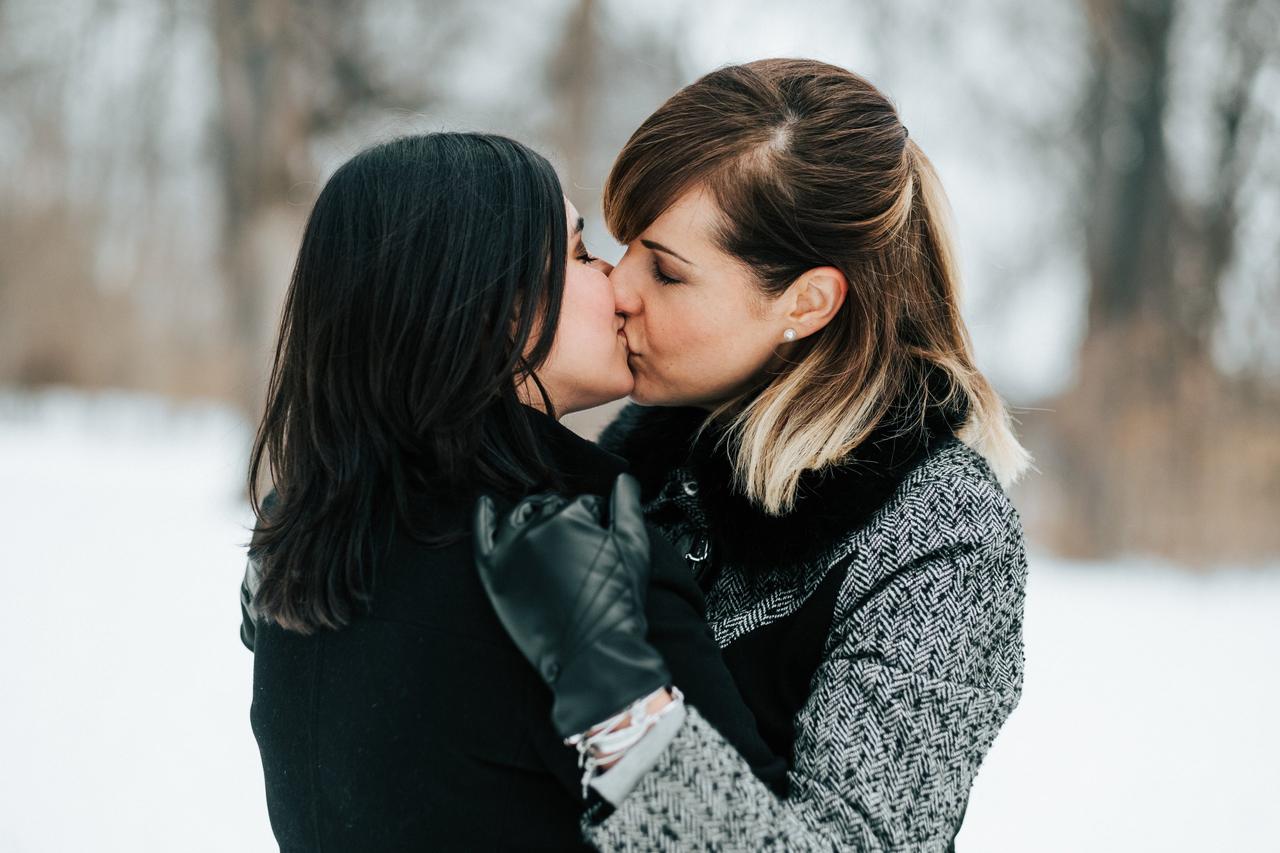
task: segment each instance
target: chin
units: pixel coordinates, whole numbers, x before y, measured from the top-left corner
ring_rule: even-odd
[[[661,395],[653,393],[657,390],[653,388],[651,383],[644,382],[637,378],[630,393],[630,399],[635,402],[642,405],[652,406],[669,405],[662,399]]]
[[[691,393],[680,394],[674,389],[657,384],[637,377],[634,388],[629,396],[631,400],[641,405],[659,407],[694,407],[711,410],[715,405],[706,403],[703,398]]]
[[[631,370],[626,360],[624,359],[610,369],[609,376],[611,380],[610,389],[613,393],[613,399],[630,396],[638,380]]]
[[[624,370],[623,375],[618,377],[616,381],[610,383],[597,386],[597,393],[592,394],[588,404],[583,408],[593,408],[597,406],[605,405],[630,396],[635,384],[634,379],[628,370]]]
[[[624,382],[620,382],[617,388],[617,393],[614,394],[613,399],[618,399],[626,397],[633,396],[636,383],[628,370],[627,375],[627,380]]]
[[[635,372],[634,377],[634,386],[630,393],[630,399],[640,405],[663,407],[672,407],[697,405],[690,396],[677,394],[678,389],[657,381],[641,372]]]

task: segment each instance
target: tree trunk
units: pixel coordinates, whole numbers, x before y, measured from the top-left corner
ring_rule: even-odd
[[[1143,551],[1203,565],[1280,553],[1280,528],[1274,517],[1280,494],[1280,436],[1268,422],[1277,411],[1274,393],[1246,394],[1242,383],[1219,373],[1208,348],[1218,319],[1219,287],[1230,260],[1239,169],[1241,98],[1228,95],[1222,115],[1217,196],[1200,207],[1179,196],[1172,186],[1164,136],[1169,78],[1169,42],[1176,8],[1172,0],[1089,0],[1087,7],[1094,46],[1094,75],[1088,94],[1085,149],[1088,160],[1085,236],[1089,285],[1088,326],[1078,365],[1077,385],[1048,406],[1054,411],[1044,440],[1050,449],[1041,467],[1059,499],[1043,525],[1053,546],[1072,556],[1095,558]],[[1244,62],[1233,73],[1249,76],[1258,70]],[[1249,3],[1240,2],[1234,11],[1247,15]]]

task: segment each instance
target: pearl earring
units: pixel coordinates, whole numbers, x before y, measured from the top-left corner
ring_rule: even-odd
[[[796,330],[789,328],[785,330],[783,336],[785,341],[790,342],[795,340],[797,336]]]

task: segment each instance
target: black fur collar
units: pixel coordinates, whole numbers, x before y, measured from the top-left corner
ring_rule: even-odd
[[[633,474],[640,480],[646,502],[658,496],[675,468],[690,469],[698,481],[700,502],[710,529],[713,550],[725,561],[754,571],[809,564],[867,521],[890,497],[904,477],[934,447],[952,438],[963,418],[961,412],[931,414],[923,427],[904,431],[900,424],[890,423],[876,430],[845,463],[817,472],[804,472],[793,510],[781,516],[771,515],[732,488],[731,463],[727,450],[714,448],[718,434],[710,427],[695,445],[691,439],[707,413],[701,409],[652,407],[629,404],[601,435],[599,446],[626,459]]]

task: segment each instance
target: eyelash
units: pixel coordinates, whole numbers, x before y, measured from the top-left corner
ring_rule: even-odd
[[[586,264],[590,264],[595,262],[599,259],[591,255],[583,247],[575,259]]]
[[[681,283],[681,281],[666,275],[662,272],[656,259],[652,263],[652,272],[655,279],[664,286],[668,286]]]

